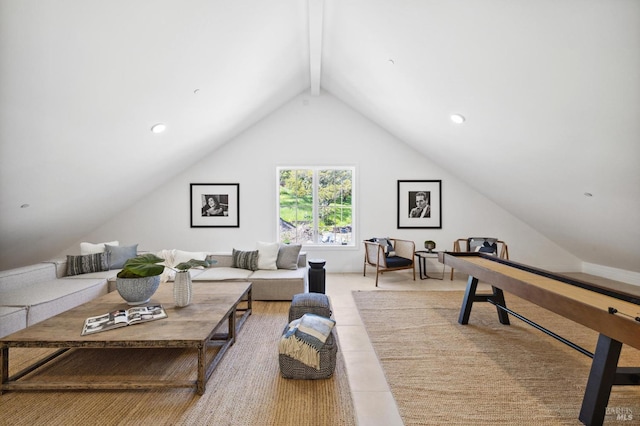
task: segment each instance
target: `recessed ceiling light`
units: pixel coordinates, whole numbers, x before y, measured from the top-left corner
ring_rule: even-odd
[[[457,124],[462,124],[466,119],[465,117],[459,114],[452,114],[450,117],[451,121]]]
[[[151,131],[154,133],[161,133],[165,131],[166,129],[166,125],[162,123],[157,123],[159,124],[156,124],[151,127]]]
[[[20,207],[20,208],[25,209],[25,208],[29,208],[30,206],[29,204],[25,203],[26,204],[22,204]]]
[[[589,192],[586,192],[583,194],[587,197],[593,197],[593,194]]]

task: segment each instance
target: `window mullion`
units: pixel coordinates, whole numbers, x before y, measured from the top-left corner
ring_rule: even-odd
[[[318,189],[319,183],[319,174],[318,169],[314,168],[313,170],[312,187],[313,209],[313,238],[314,244],[320,244],[319,225],[319,193]]]

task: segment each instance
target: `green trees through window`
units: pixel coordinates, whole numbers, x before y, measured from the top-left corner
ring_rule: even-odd
[[[281,242],[292,243],[330,245],[352,245],[353,219],[354,176],[355,172],[353,168],[323,168],[278,168],[278,185],[279,237]]]

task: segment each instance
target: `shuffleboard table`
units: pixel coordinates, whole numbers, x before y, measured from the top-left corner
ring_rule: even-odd
[[[640,288],[615,289],[578,280],[486,254],[466,252],[441,252],[438,257],[440,262],[468,275],[468,281],[458,320],[460,324],[468,324],[474,302],[488,302],[496,306],[499,322],[509,325],[509,315],[514,316],[592,358],[591,368],[578,420],[587,425],[598,425],[603,423],[612,385],[640,385],[640,367],[618,367],[618,361],[623,343],[640,350]],[[504,295],[505,291],[598,332],[599,337],[593,354],[545,328],[509,309],[506,305]],[[490,284],[493,292],[481,295],[476,292],[479,281]]]

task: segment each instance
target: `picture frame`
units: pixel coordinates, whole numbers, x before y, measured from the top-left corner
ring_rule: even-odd
[[[240,227],[239,218],[240,218],[239,209],[239,183],[192,183],[190,186],[190,196],[191,218],[190,223],[192,228],[213,227]]]
[[[442,228],[442,194],[441,190],[442,180],[398,180],[397,193],[397,225],[398,229],[405,228],[431,228],[438,229]]]

